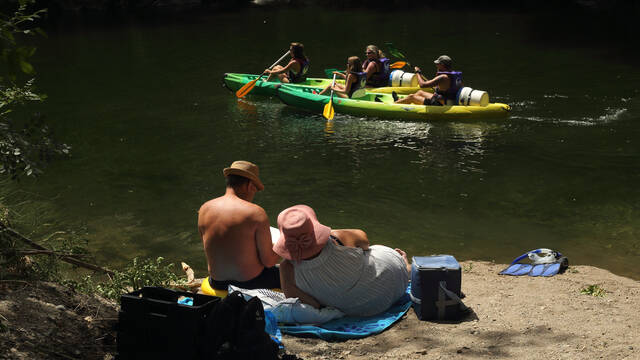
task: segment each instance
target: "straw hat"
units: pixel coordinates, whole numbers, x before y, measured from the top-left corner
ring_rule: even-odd
[[[241,160],[239,161],[234,161],[231,166],[223,169],[223,175],[226,177],[230,175],[236,175],[244,177],[249,179],[255,184],[259,191],[263,190],[264,186],[261,181],[259,177],[259,170],[258,166],[250,162]]]
[[[329,240],[331,228],[319,223],[313,209],[306,205],[297,205],[286,209],[281,212],[278,217],[278,227],[280,231],[280,236],[273,248],[274,252],[286,259],[297,261],[308,258],[320,252]]]

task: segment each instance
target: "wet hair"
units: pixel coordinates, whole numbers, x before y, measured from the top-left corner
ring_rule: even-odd
[[[379,58],[384,58],[385,56],[385,55],[377,46],[373,45],[368,45],[366,48],[366,50],[370,50],[374,52],[377,56]]]
[[[251,180],[245,177],[231,174],[231,175],[226,176],[226,186],[228,187],[237,188],[251,181]]]
[[[303,59],[307,59],[305,55],[304,54],[304,45],[301,43],[296,42],[292,42],[290,45],[291,48],[293,53],[293,57],[296,58]]]
[[[352,56],[348,58],[348,65],[347,72],[360,72],[362,68],[362,64],[360,58],[357,56]]]

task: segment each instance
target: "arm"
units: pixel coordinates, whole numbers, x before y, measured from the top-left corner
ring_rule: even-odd
[[[273,250],[273,245],[270,231],[268,218],[265,211],[260,207],[258,213],[258,221],[255,234],[256,246],[260,262],[266,267],[272,267],[281,259]]]
[[[414,71],[417,75],[418,73],[418,78],[419,86],[421,87],[425,87],[427,86],[422,86],[422,84],[426,83],[428,80],[422,73],[421,69],[419,67],[415,66],[414,69]]]
[[[334,71],[333,74],[335,74],[340,77],[346,79],[347,75],[344,73],[338,71]]]
[[[422,88],[433,87],[437,86],[440,82],[447,78],[447,76],[443,74],[444,75],[439,75],[430,80],[423,80],[421,75],[420,73],[418,78],[419,86]]]
[[[312,306],[320,309],[321,305],[315,298],[301,290],[295,285],[295,274],[293,265],[289,260],[284,260],[280,266],[280,277],[281,287],[284,293],[287,298],[299,298],[301,302]]]
[[[336,229],[331,232],[334,236],[338,238],[342,242],[344,246],[355,247],[360,248],[364,250],[369,250],[370,245],[367,234],[363,230],[357,229]]]
[[[337,84],[333,87],[333,90],[338,93],[344,94],[346,97],[349,92],[353,83],[356,81],[356,77],[352,74],[348,74],[346,78],[345,84],[343,88],[341,85]]]
[[[367,81],[371,76],[371,75],[375,73],[376,72],[377,64],[377,63],[372,61],[372,62],[369,63],[366,69],[363,70],[366,72]]]
[[[268,70],[270,69],[265,70],[265,73],[270,74],[278,74],[287,72],[295,65],[297,65],[299,69],[299,65],[296,61],[292,60],[284,67],[282,67],[277,70]]]

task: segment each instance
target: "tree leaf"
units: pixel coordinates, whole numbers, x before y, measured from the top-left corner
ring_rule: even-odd
[[[32,74],[34,71],[34,70],[33,66],[29,63],[23,60],[20,60],[19,63],[21,69],[24,73],[28,74]]]

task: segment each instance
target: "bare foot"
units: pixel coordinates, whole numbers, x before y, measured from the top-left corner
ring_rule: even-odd
[[[408,260],[406,253],[402,250],[398,248],[395,248],[394,250],[399,253],[402,257],[406,265],[407,270],[410,277],[411,271],[411,265]]]

